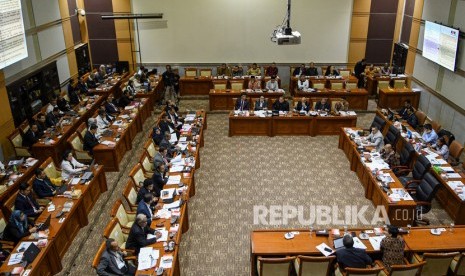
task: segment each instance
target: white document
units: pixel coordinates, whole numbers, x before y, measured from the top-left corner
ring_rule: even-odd
[[[18,246],[17,251],[18,252],[23,252],[34,242],[20,242],[22,243]],[[37,244],[36,242],[35,244]]]
[[[179,142],[187,142],[187,137],[185,136],[181,137],[180,136]]]
[[[172,143],[176,143],[178,141],[176,133],[171,133],[171,136],[169,142]]]
[[[183,144],[178,144],[179,149],[182,151],[184,151],[187,147],[188,145],[185,143],[181,143]]]
[[[464,185],[465,184],[460,181],[448,181],[447,183],[451,188],[455,190],[455,189],[459,187],[463,187]]]
[[[156,250],[151,247],[144,247],[146,248],[141,248],[138,257],[138,270],[142,270],[149,269],[156,266],[158,258],[159,258],[159,250]]]
[[[455,170],[451,167],[441,167],[441,170],[445,172],[455,173]]]
[[[323,255],[327,257],[335,252],[332,248],[327,245],[325,244],[327,243],[322,243],[319,245],[315,247],[323,254]],[[330,252],[325,250],[325,249],[329,249],[331,250]]]
[[[161,209],[157,211],[155,215],[156,216],[161,217],[159,218],[170,219],[171,217],[171,211],[166,209]]]
[[[118,116],[121,117],[123,119],[130,119],[130,116],[125,114]]]
[[[180,154],[176,155],[173,159],[171,159],[170,163],[174,164],[173,165],[175,164],[182,163],[182,165],[184,165],[183,158],[182,160],[182,155]]]
[[[162,208],[165,209],[169,210],[175,208],[179,208],[181,202],[179,201],[181,200],[176,200],[178,201],[174,201],[173,203],[168,204],[164,204]]]
[[[354,244],[354,248],[364,249],[368,249],[367,248],[363,243],[358,237],[353,237]]]
[[[173,262],[173,256],[169,255],[166,255],[161,258],[160,265],[159,267],[166,269],[172,268]]]
[[[72,178],[71,183],[69,184],[74,185],[80,184],[79,183],[81,179],[79,178]]]
[[[379,249],[380,251],[380,245],[381,241],[386,237],[384,235],[380,235],[382,236],[369,237],[369,240],[374,250],[378,251]]]
[[[184,166],[180,165],[182,166],[177,165],[176,166],[172,166],[169,171],[170,173],[174,173],[181,172],[184,168]]]
[[[19,264],[22,260],[23,256],[23,252],[19,253],[17,253],[11,254],[9,259],[8,263],[9,267],[11,265]]]
[[[166,184],[169,185],[178,184],[181,180],[181,175],[172,175],[171,177],[170,175]]]
[[[192,126],[187,124],[185,124],[183,125],[181,130],[185,132],[187,132],[191,130]]]
[[[155,230],[155,231],[161,233],[161,237],[158,239],[157,238],[157,242],[166,242],[168,240],[168,236],[169,232],[164,228],[158,228],[156,229]]]
[[[114,146],[115,144],[115,143],[111,141],[105,140],[106,141],[102,141],[101,144],[108,146]]]
[[[441,159],[434,158],[434,159],[429,160],[432,164],[433,165],[444,165],[448,164],[447,161],[441,158]]]
[[[461,178],[461,175],[457,173],[448,173],[446,174],[448,178]]]

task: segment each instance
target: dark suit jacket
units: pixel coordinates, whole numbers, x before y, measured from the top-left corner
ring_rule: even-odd
[[[100,261],[97,267],[97,274],[101,276],[111,276],[116,275],[121,276],[126,275],[124,272],[119,269],[117,263],[113,254],[106,250],[102,255],[100,259]],[[129,269],[127,262],[125,266]],[[122,254],[119,252],[117,252],[117,254]]]
[[[152,219],[152,217],[150,213],[149,207],[147,207],[147,205],[142,199],[138,204],[137,211],[136,209],[136,214],[144,214],[147,218],[147,225],[151,225]]]
[[[68,96],[70,100],[70,104],[73,105],[77,105],[80,101],[79,102],[79,97],[76,90],[74,89],[68,91]]]
[[[67,101],[63,98],[58,100],[57,101],[57,105],[61,111],[65,112],[70,111],[70,108]]]
[[[242,103],[242,99],[238,98],[240,99],[237,99],[235,106],[235,110],[245,111],[250,109],[249,104],[250,103],[246,100],[243,101],[243,103]]]
[[[160,195],[161,189],[162,191],[164,186],[167,182],[167,179],[163,177],[163,175],[156,170],[155,171],[152,176],[152,180],[154,187],[154,192],[157,197],[161,196]]]
[[[122,107],[123,108],[127,106],[131,103],[131,99],[126,95],[123,94],[119,99],[118,102],[119,107]]]
[[[39,136],[43,136],[44,132],[45,131],[46,131],[48,127],[47,127],[46,123],[41,123],[41,122],[37,120],[36,123],[38,127],[38,129],[41,135]]]
[[[325,76],[333,75],[334,76],[339,76],[339,75],[338,71],[334,69],[332,72],[331,72],[327,70],[326,71]]]
[[[48,127],[52,127],[56,125],[59,121],[59,120],[58,116],[56,116],[52,113],[54,112],[51,112],[46,115],[46,124]]]
[[[285,100],[285,101],[281,103],[278,100],[274,102],[273,106],[273,110],[284,111],[289,111],[289,105],[288,101]]]
[[[254,109],[255,111],[262,110],[263,110],[263,109],[268,107],[268,102],[265,100],[262,104],[258,99],[255,104],[255,108]]]
[[[346,267],[357,268],[364,268],[368,265],[372,265],[372,261],[371,259],[363,249],[353,248],[347,248],[343,247],[345,248],[341,248],[336,251],[337,262],[338,262],[340,268],[345,269]]]
[[[318,71],[316,67],[312,67],[314,68],[307,68],[306,74],[304,75],[311,76],[318,76]]]
[[[409,116],[408,116],[406,120],[407,120],[408,124],[414,128],[417,128],[418,124],[418,119],[414,113],[413,113]]]
[[[140,248],[145,247],[156,242],[156,238],[148,239],[147,238],[147,234],[154,234],[155,230],[150,228],[148,225],[144,228],[140,227],[137,223],[134,223],[131,228],[126,242],[126,249],[130,249],[135,250],[135,252],[136,256],[137,256],[140,250]]]
[[[301,72],[301,68],[300,67],[296,67],[298,68],[295,68],[293,72],[293,76],[304,75],[306,74],[306,69],[303,69],[303,72]]]
[[[84,140],[83,149],[87,151],[91,154],[93,154],[93,147],[99,144],[99,142],[97,138],[89,131],[88,130],[84,136]]]
[[[15,225],[10,222],[6,226],[3,233],[3,240],[14,242],[14,244],[16,244],[23,238],[30,235],[30,233],[28,229],[24,229],[26,230],[24,232],[20,232],[19,228]]]
[[[34,207],[39,210],[40,206],[39,205],[34,198],[30,194],[28,197],[32,203],[32,207],[26,197],[18,193],[18,194],[15,201],[15,210],[20,210],[24,212],[28,217],[36,217],[41,213],[35,213],[34,211]]]
[[[92,79],[92,80],[88,78],[86,82],[87,83],[87,87],[90,88],[95,88],[97,87],[97,83],[96,83],[95,79]]]
[[[330,111],[331,109],[331,105],[327,102],[324,104],[321,103],[321,101],[318,101],[315,106],[315,110],[325,110]]]
[[[112,114],[119,113],[119,111],[116,105],[112,103],[107,102],[105,105],[105,109],[107,113]]]
[[[35,133],[30,129],[24,134],[23,138],[22,145],[29,148],[39,140],[42,135],[40,135],[39,131],[36,133]]]
[[[49,178],[48,177],[43,180],[39,180],[38,178],[34,179],[33,184],[33,189],[36,194],[39,198],[52,197],[53,197],[53,190],[54,192],[56,190],[56,186],[52,184]]]
[[[162,120],[162,121],[159,122],[159,127],[161,131],[161,134],[165,135],[163,134],[166,132],[170,132],[171,134],[170,128],[170,126],[172,130],[176,130],[176,128],[172,122],[167,122]]]
[[[302,109],[302,102],[300,101],[297,104],[296,109],[299,113]],[[310,109],[310,106],[307,100],[306,103],[305,101],[306,107],[304,109],[307,113]]]

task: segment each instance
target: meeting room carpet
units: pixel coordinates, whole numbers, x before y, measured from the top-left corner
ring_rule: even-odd
[[[196,194],[189,202],[189,231],[183,235],[180,250],[181,275],[250,275],[250,234],[253,229],[292,228],[307,228],[296,219],[290,220],[287,224],[269,225],[254,225],[253,211],[255,206],[287,205],[300,206],[306,209],[312,205],[339,206],[354,205],[361,209],[365,205],[367,217],[370,221],[375,209],[370,201],[365,199],[363,189],[355,173],[350,170],[348,160],[342,151],[337,148],[338,136],[305,137],[301,136],[287,137],[228,137],[228,119],[225,113],[208,114],[208,128],[205,132],[205,146],[201,151],[201,167],[196,172]],[[102,234],[106,224],[110,221],[109,212],[115,200],[121,197],[121,192],[128,178],[128,173],[138,161],[143,144],[158,114],[157,113],[144,124],[144,132],[137,135],[133,142],[133,150],[123,158],[120,173],[106,173],[109,191],[101,196],[89,216],[89,225],[81,230],[63,260],[64,269],[61,275],[96,275],[91,268],[92,259],[103,239]],[[451,219],[435,201],[433,209],[427,216],[433,224],[449,224]],[[181,110],[207,109],[208,100],[193,100],[181,100]],[[362,127],[368,127],[373,119],[374,113],[359,114],[358,125]],[[337,226],[330,223],[314,227]],[[308,212],[304,212],[304,217],[308,219]],[[341,219],[344,210],[338,213]],[[350,226],[364,226],[359,223]]]

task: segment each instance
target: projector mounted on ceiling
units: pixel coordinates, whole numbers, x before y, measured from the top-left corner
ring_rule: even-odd
[[[279,26],[275,29],[271,35],[271,41],[276,43],[278,45],[294,45],[301,44],[301,34],[297,31],[292,31],[292,29],[290,26],[291,4],[291,0],[288,0],[286,17],[282,25]],[[283,24],[286,22],[286,25]]]

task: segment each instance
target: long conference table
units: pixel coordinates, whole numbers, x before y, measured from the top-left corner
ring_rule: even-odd
[[[462,177],[453,179],[454,178],[445,179],[432,168],[430,171],[436,178],[441,184],[439,190],[437,191],[436,198],[446,211],[453,220],[456,225],[465,225],[465,202],[451,186],[448,182],[451,181],[458,181],[465,185],[465,179],[463,174],[460,174]],[[378,110],[376,114],[387,122],[386,129],[394,123],[390,121]],[[410,143],[405,138],[401,136],[397,145],[398,150],[403,147],[404,143]],[[402,124],[408,129],[413,132],[415,131],[406,123],[404,121]],[[433,166],[446,167],[451,167],[449,163],[440,165],[437,164]],[[416,152],[412,161],[414,163],[416,159],[420,154]]]
[[[356,127],[357,116],[303,116],[291,111],[287,115],[260,117],[251,112],[244,116],[243,115],[237,116],[233,111],[229,115],[229,136],[271,136],[269,137],[284,135],[306,135],[310,136],[325,135],[338,135],[341,127]]]
[[[313,92],[308,92],[300,90],[296,90],[294,93],[294,97],[300,97],[319,98],[317,99],[325,98],[334,99],[332,98],[345,99],[349,104],[349,108],[352,110],[367,110],[368,106],[368,102],[369,96],[367,90],[363,88],[345,89],[335,89],[326,88]]]
[[[251,232],[250,241],[250,251],[251,275],[257,275],[257,257],[261,256],[268,257],[280,257],[304,255],[307,256],[324,256],[316,247],[323,242],[334,250],[333,242],[334,237],[330,236],[317,236],[314,230],[311,234],[308,229],[278,229],[276,230],[255,230]],[[414,227],[410,229],[409,233],[401,235],[405,242],[405,251],[407,256],[417,253],[430,252],[448,252],[465,251],[465,227],[460,226],[453,229],[446,227],[446,231],[439,235],[434,235],[430,232],[432,227],[428,228],[424,227]],[[366,247],[367,254],[376,255],[381,251],[373,247],[369,240],[361,240]],[[374,228],[357,228],[347,230],[354,233],[358,236],[362,232],[366,230],[371,230]],[[293,239],[288,240],[284,238],[284,234],[292,231],[298,232]],[[374,234],[369,234],[370,237],[374,237]],[[342,229],[339,233],[343,233]]]
[[[50,214],[51,217],[50,226],[48,230],[47,245],[41,248],[39,253],[32,263],[28,265],[25,269],[31,269],[30,275],[53,275],[59,273],[62,269],[61,261],[67,250],[80,229],[88,224],[88,215],[101,193],[107,191],[107,184],[102,165],[91,168],[93,174],[93,178],[85,184],[69,185],[68,190],[81,191],[80,197],[75,199],[61,196],[56,196],[51,199],[55,206],[55,210],[48,212],[47,207],[37,219],[36,222],[44,222]],[[0,274],[10,272],[18,265],[8,265],[8,261],[11,255],[0,268]],[[70,210],[63,215],[64,221],[60,223],[60,219],[56,217],[59,212],[63,210],[66,204],[72,204]],[[32,235],[22,239],[14,249],[12,253],[18,253],[18,248],[20,248],[21,242],[37,241]],[[44,169],[48,166],[54,166],[52,158],[48,158],[40,167]],[[32,183],[34,177],[27,182]]]
[[[391,87],[394,87],[394,83],[396,80],[399,81],[403,81],[406,87],[407,85],[408,78],[404,75],[392,75],[394,76],[386,75],[381,75],[377,76],[371,75],[367,75],[366,78],[366,86],[368,91],[370,95],[376,95],[379,81],[383,81],[388,82]]]
[[[324,85],[324,87],[330,89],[333,83],[357,83],[358,79],[351,75],[349,76],[340,76],[336,77],[322,76],[310,76],[305,78],[308,79],[310,85],[312,88],[315,84],[320,83]],[[292,95],[295,96],[295,92],[297,91],[297,86],[299,78],[295,76],[291,76],[289,85],[289,89]]]
[[[242,93],[246,93],[247,97],[250,103],[262,96],[264,96],[268,103],[268,108],[271,109],[272,101],[278,99],[279,97],[284,95],[284,92],[262,92],[247,90],[228,90],[230,89],[223,90],[219,90],[211,89],[209,93],[209,99],[210,111],[219,110],[233,110],[235,107],[235,103],[234,99],[240,98]]]
[[[351,139],[347,128],[340,128],[339,144],[339,148],[343,150],[350,163],[351,170],[355,172],[359,179],[365,192],[365,198],[371,200],[374,206],[384,206],[391,224],[398,226],[404,226],[413,224],[417,204],[412,200],[401,200],[397,202],[393,202],[391,199],[379,184],[379,180],[373,174],[370,168],[364,164],[368,161],[362,161],[363,154],[359,153],[357,144]],[[403,186],[399,180],[391,170],[384,170],[383,173],[389,173],[394,182],[390,183],[390,189],[403,189]],[[359,131],[363,130],[359,128],[353,128],[350,130]],[[372,148],[368,148],[365,150],[369,150]]]
[[[415,91],[409,88],[393,88],[390,87],[386,88],[379,88],[379,96],[378,107],[382,108],[386,108],[399,109],[403,107],[406,100],[409,100],[414,108],[418,108],[420,99],[421,93],[420,91]]]

